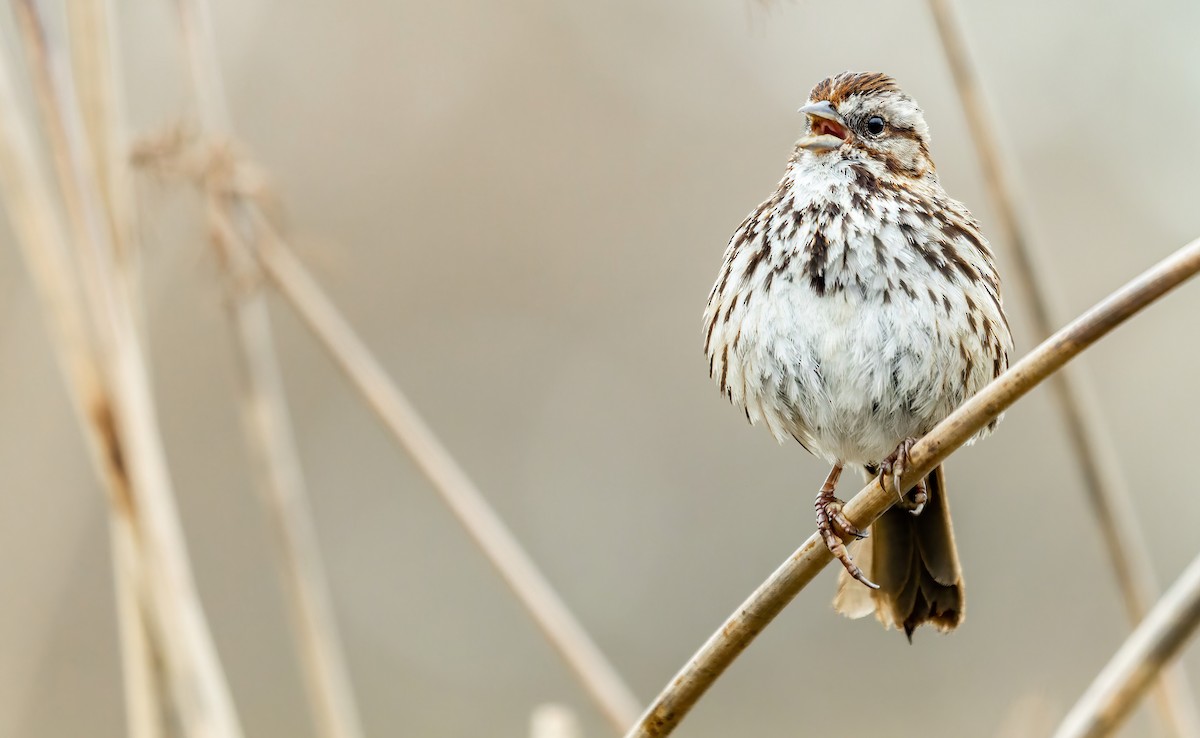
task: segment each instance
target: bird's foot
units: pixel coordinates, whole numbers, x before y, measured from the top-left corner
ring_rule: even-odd
[[[892,490],[896,493],[899,499],[898,505],[915,516],[920,514],[928,500],[928,494],[925,480],[921,479],[907,495],[901,492],[901,479],[906,472],[910,463],[910,454],[912,447],[918,442],[916,438],[909,437],[903,440],[897,447],[894,452],[882,461],[879,466],[880,486],[887,490],[889,481]]]
[[[850,575],[865,585],[877,590],[879,586],[870,581],[853,560],[846,547],[846,542],[849,538],[862,539],[867,537],[868,533],[855,526],[843,513],[844,503],[834,495],[837,478],[840,476],[841,467],[837,466],[830,474],[817,496],[814,505],[818,530],[826,546],[832,555],[840,561]]]

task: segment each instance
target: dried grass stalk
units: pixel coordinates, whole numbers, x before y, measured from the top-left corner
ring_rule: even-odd
[[[112,7],[108,0],[76,0],[66,5],[72,66],[80,108],[89,144],[87,150],[102,193],[105,214],[116,256],[121,287],[138,320],[139,331],[144,335],[144,311],[139,289],[140,253],[136,239],[135,209],[123,111],[125,110]],[[158,738],[164,731],[166,685],[161,683],[161,646],[153,642],[143,595],[144,579],[133,521],[125,515],[112,515],[111,527],[119,626],[121,636],[128,731],[132,738]]]
[[[121,457],[110,427],[88,409],[110,404],[99,372],[98,359],[87,324],[74,265],[66,243],[65,228],[53,206],[54,192],[34,154],[36,143],[16,95],[6,53],[0,55],[0,188],[43,311],[76,415],[84,434],[96,474],[108,493],[108,511],[121,647],[128,731],[131,738],[157,738],[161,735],[162,693],[154,667],[154,646],[149,642],[143,588],[144,578],[136,532],[137,522],[127,478],[115,462]]]
[[[206,176],[201,179],[209,228],[225,277],[226,292],[242,370],[242,411],[247,442],[255,455],[268,512],[274,526],[283,579],[289,594],[289,612],[318,734],[326,738],[360,738],[364,734],[337,625],[295,441],[264,293],[260,268],[246,247],[246,233],[252,233],[239,187],[219,176]],[[194,95],[205,134],[226,135],[230,129],[206,3],[193,0],[177,0],[181,34]]]
[[[140,254],[136,238],[137,228],[132,172],[128,155],[130,143],[124,112],[126,106],[120,70],[119,44],[115,35],[115,18],[110,0],[71,0],[66,6],[70,40],[71,64],[79,108],[88,143],[85,155],[89,156],[103,203],[102,213],[108,225],[118,265],[133,302],[140,304],[135,291],[140,265]]]
[[[210,195],[208,199],[209,226],[225,267],[230,318],[235,331],[243,378],[243,417],[248,443],[256,457],[269,518],[273,521],[283,577],[289,596],[289,612],[319,735],[329,738],[360,738],[363,732],[337,624],[290,420],[279,363],[275,352],[266,302],[261,289],[261,275],[239,235],[231,230],[232,216]]]
[[[1158,674],[1179,652],[1200,624],[1200,556],[1196,556],[1173,586],[1167,591],[1121,647],[1067,716],[1055,734],[1055,738],[1096,738],[1109,735],[1116,731]]]
[[[1068,439],[1073,447],[1131,626],[1141,621],[1159,591],[1149,549],[1137,521],[1136,511],[1115,447],[1096,398],[1081,366],[1068,367],[1050,380],[1050,387],[1065,421]],[[1054,327],[1048,297],[1052,292],[1038,275],[1047,274],[1027,236],[1028,230],[1017,210],[1014,182],[1001,154],[993,117],[987,113],[980,83],[971,63],[964,34],[954,12],[953,0],[929,0],[929,5],[953,77],[997,217],[998,242],[1011,245],[1015,269],[1012,273],[1025,295],[1036,336],[1048,336]],[[1200,737],[1200,714],[1182,664],[1165,671],[1155,693],[1160,718],[1174,736]]]
[[[150,380],[127,291],[120,288],[115,248],[103,215],[104,201],[96,176],[69,66],[60,42],[46,34],[41,10],[33,0],[18,0],[15,11],[67,215],[97,359],[95,366],[103,389],[87,399],[96,402],[84,410],[106,439],[103,448],[110,453],[109,468],[124,479],[118,487],[129,494],[123,501],[137,516],[136,536],[141,555],[145,600],[152,614],[150,621],[156,642],[162,645],[175,704],[186,735],[207,738],[237,738],[242,734],[198,599],[175,506],[150,388]]]

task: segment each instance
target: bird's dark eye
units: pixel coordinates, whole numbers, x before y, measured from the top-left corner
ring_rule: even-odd
[[[870,134],[877,136],[883,133],[885,126],[885,122],[883,118],[878,116],[872,116],[867,122],[867,129]]]

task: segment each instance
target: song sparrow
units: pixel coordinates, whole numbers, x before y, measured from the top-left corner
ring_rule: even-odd
[[[930,158],[928,128],[918,105],[886,74],[845,72],[816,84],[801,111],[808,123],[775,193],[744,220],[731,239],[705,312],[705,349],[712,375],[722,392],[754,423],[762,421],[781,443],[789,438],[834,465],[815,502],[817,525],[829,549],[844,565],[834,607],[852,618],[874,612],[885,627],[903,628],[910,639],[914,629],[927,621],[946,632],[962,622],[964,604],[963,583],[940,466],[871,526],[871,538],[846,520],[834,491],[844,465],[859,465],[894,490],[913,442],[1006,368],[1012,343],[991,250],[967,208],[945,195]],[[864,538],[854,563],[845,546],[850,538]]]

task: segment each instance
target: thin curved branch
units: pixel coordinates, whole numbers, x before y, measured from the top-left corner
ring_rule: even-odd
[[[975,434],[977,430],[1126,319],[1200,271],[1200,238],[1164,259],[1049,338],[950,415],[914,446],[911,453],[912,464],[901,482],[904,488],[911,487]],[[814,534],[794,553],[736,610],[683,668],[627,734],[627,738],[648,738],[668,735],[726,668],[832,558],[818,535]],[[895,495],[884,491],[876,479],[860,491],[845,507],[846,515],[861,529],[872,522],[895,502]]]
[[[1159,590],[1146,541],[1138,524],[1138,516],[1110,434],[1082,366],[1069,367],[1051,379],[1049,386],[1063,416],[1067,438],[1073,448],[1131,627],[1142,620]],[[929,5],[979,159],[981,171],[996,212],[997,240],[1010,246],[1014,259],[1012,276],[1022,286],[1035,337],[1049,336],[1054,325],[1047,296],[1053,293],[1038,275],[1047,273],[1032,246],[1016,203],[1014,180],[1001,155],[993,117],[987,113],[978,76],[971,63],[965,36],[954,12],[953,0],[929,0]],[[1160,718],[1175,736],[1200,737],[1200,716],[1182,664],[1165,671],[1155,693]]]
[[[1155,677],[1179,651],[1200,625],[1200,555],[1198,555],[1124,643],[1066,717],[1055,734],[1055,738],[1096,738],[1109,735],[1117,729],[1148,688]]]

